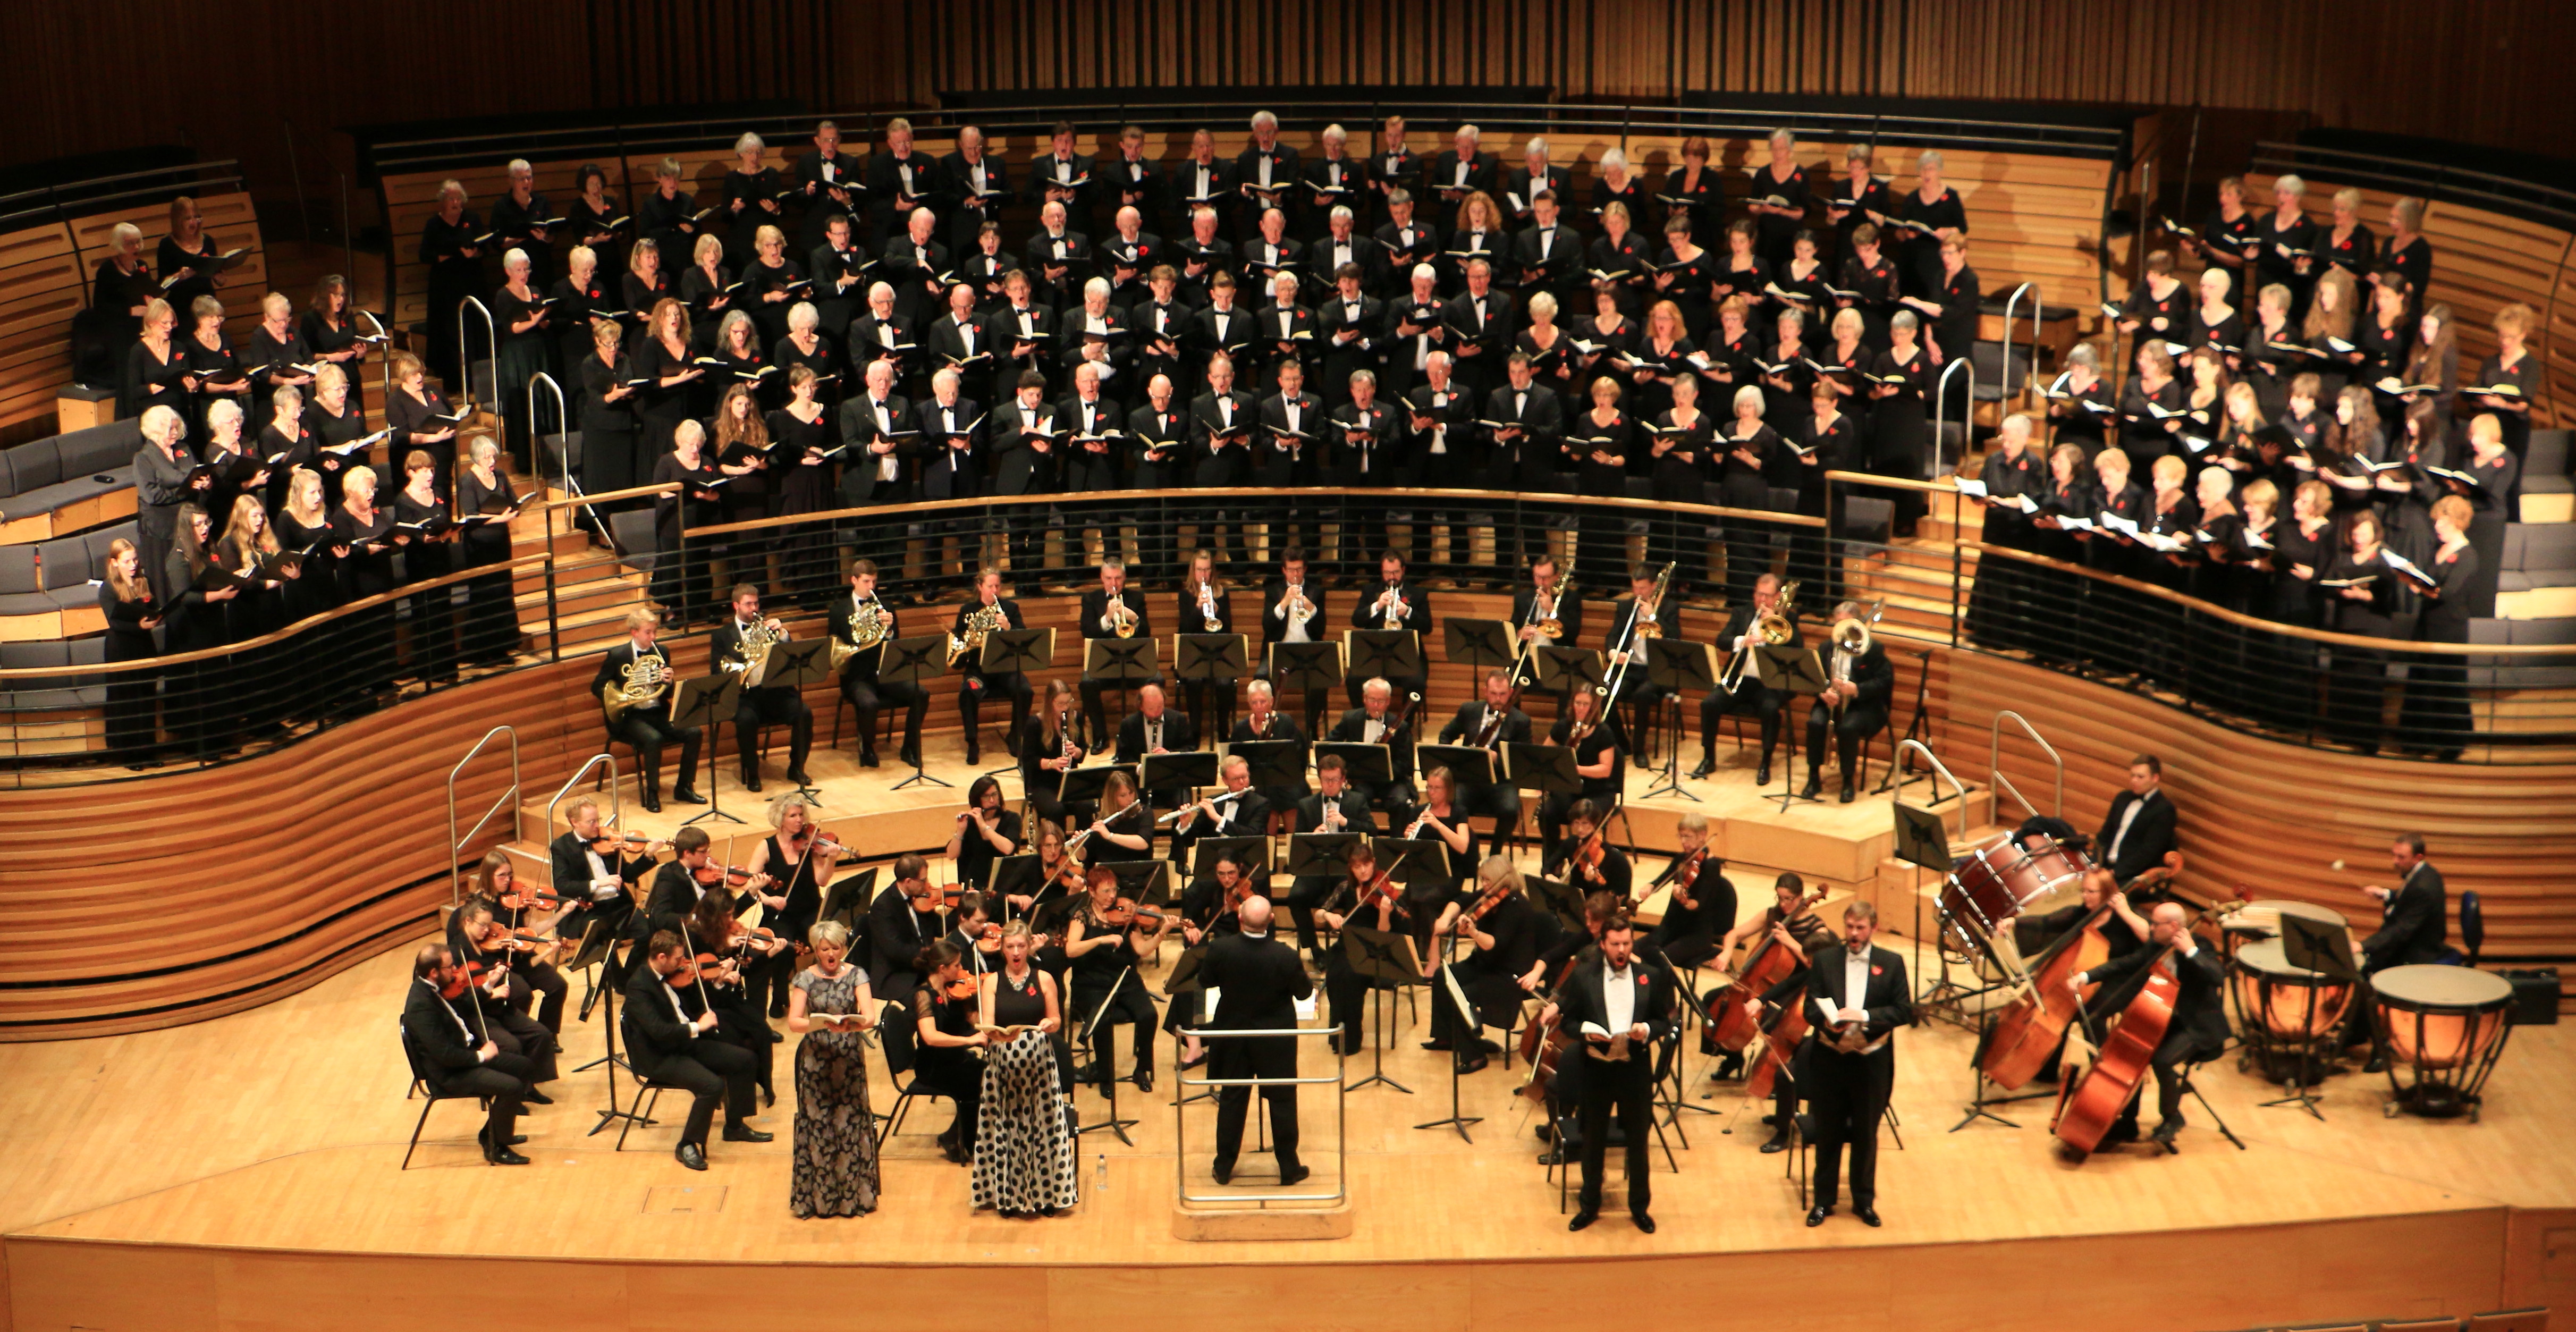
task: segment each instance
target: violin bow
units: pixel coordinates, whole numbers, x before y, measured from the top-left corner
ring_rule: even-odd
[[[707,991],[703,969],[693,969],[693,975],[702,1005],[712,1014],[712,1003]],[[697,953],[686,918],[680,921],[684,947],[690,954],[693,967]]]

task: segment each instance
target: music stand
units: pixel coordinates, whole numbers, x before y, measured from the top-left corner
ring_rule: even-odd
[[[1142,759],[1139,786],[1149,796],[1156,791],[1180,788],[1203,788],[1219,785],[1217,754],[1206,750],[1183,751],[1147,754]]]
[[[993,918],[1006,921],[1017,918],[1005,899],[1013,895],[1032,897],[1031,916],[1037,911],[1036,900],[1048,885],[1042,880],[1040,858],[1034,851],[999,858],[994,861],[984,890],[988,904],[1001,903],[1000,912]]]
[[[828,657],[829,639],[790,640],[772,645],[761,687],[791,688],[801,692],[807,687],[831,681],[833,673]],[[818,789],[807,783],[796,783],[795,792],[810,804],[821,806]]]
[[[1582,780],[1576,769],[1573,748],[1561,745],[1512,742],[1506,746],[1507,769],[1516,789],[1539,792],[1544,795],[1573,795],[1582,789]],[[1524,815],[1535,818],[1532,802],[1523,801]]]
[[[1068,805],[1087,801],[1096,806],[1103,794],[1110,774],[1124,771],[1132,780],[1136,775],[1136,765],[1111,763],[1069,769],[1061,772],[1058,795],[1059,801]]]
[[[1146,683],[1158,683],[1161,678],[1156,640],[1151,638],[1088,638],[1084,640],[1085,656],[1082,681],[1130,688]]]
[[[1141,861],[1099,861],[1093,868],[1108,868],[1118,880],[1119,894],[1142,906],[1161,906],[1171,899],[1170,865],[1168,861],[1149,858]]]
[[[1120,1079],[1111,1076],[1109,1067],[1098,1067],[1100,1090],[1108,1102],[1106,1117],[1100,1122],[1076,1127],[1073,1132],[1076,1139],[1087,1133],[1104,1129],[1113,1132],[1123,1144],[1134,1145],[1125,1130],[1140,1121],[1120,1118],[1115,1088]],[[1107,1017],[1109,1007],[1123,986],[1131,983],[1142,984],[1132,964],[1123,967],[1084,1022],[1079,1037],[1071,1038],[1077,1051],[1091,1046],[1093,1037]]]
[[[585,925],[581,940],[573,957],[559,966],[559,971],[579,971],[585,976],[586,992],[580,1010],[582,1020],[587,1021],[592,1006],[614,986],[605,983],[618,938],[616,931],[599,928],[601,923],[595,915]],[[613,1050],[609,1055],[573,1070],[577,1073],[602,1064],[618,1062]],[[612,1105],[616,1098],[612,1079]]]
[[[1347,784],[1378,794],[1394,780],[1390,748],[1386,743],[1326,742],[1315,745],[1314,750],[1318,763],[1324,756],[1338,756],[1344,761]]]
[[[1201,979],[1201,970],[1212,939],[1203,933],[1201,943],[1185,947],[1176,960],[1162,987],[1163,994],[1174,1001],[1190,1003],[1195,1014],[1198,997],[1204,994],[1207,988]],[[1194,1095],[1177,1098],[1174,1107],[1216,1098],[1216,1089],[1210,1088]],[[1187,1024],[1193,1026],[1204,1025],[1204,1020]]]
[[[1354,973],[1370,982],[1370,993],[1376,1000],[1380,1018],[1378,1039],[1373,1042],[1372,1074],[1345,1088],[1354,1091],[1374,1083],[1383,1083],[1406,1095],[1412,1090],[1383,1074],[1383,1052],[1393,1038],[1391,1000],[1396,988],[1426,983],[1414,938],[1408,933],[1385,931],[1346,922],[1341,932],[1342,946]]]
[[[1055,629],[1049,627],[997,630],[988,634],[978,659],[978,671],[982,674],[1022,674],[1047,668],[1053,661]]]
[[[1426,744],[1416,748],[1416,767],[1423,773],[1445,766],[1462,788],[1469,789],[1494,785],[1499,775],[1496,762],[1497,756],[1493,750],[1468,745]]]
[[[1560,921],[1572,931],[1585,930],[1582,893],[1567,882],[1532,875],[1525,877],[1525,893],[1540,906],[1554,913]]]
[[[1173,639],[1175,664],[1174,675],[1177,680],[1214,683],[1241,680],[1248,672],[1248,637],[1239,633],[1203,633],[1177,633]],[[1215,731],[1220,735],[1232,725],[1230,699]]]
[[[946,674],[944,633],[916,637],[889,639],[881,644],[877,678],[880,683],[909,683],[919,685]],[[930,784],[949,789],[953,784],[928,776],[922,765],[922,757],[917,744],[913,749],[914,774],[891,788],[898,791],[915,784]]]
[[[1519,658],[1514,649],[1514,627],[1506,620],[1447,617],[1443,622],[1446,658],[1451,665],[1467,665],[1479,671],[1511,667]]]
[[[1569,692],[1574,688],[1598,689],[1607,677],[1602,654],[1596,650],[1549,644],[1533,645],[1530,660],[1532,687],[1547,693]]]
[[[846,878],[837,879],[828,889],[816,921],[836,921],[855,932],[861,916],[873,901],[878,869],[872,867]]]
[[[1391,630],[1350,629],[1345,631],[1345,680],[1363,682],[1372,678],[1397,679],[1419,677],[1425,674],[1418,633],[1412,630]]]
[[[1307,765],[1305,742],[1292,740],[1232,742],[1226,746],[1227,757],[1242,757],[1247,764],[1251,786],[1255,789],[1290,787],[1304,788]]]
[[[1639,646],[1644,647],[1648,682],[1667,690],[1665,701],[1670,707],[1670,742],[1667,761],[1660,778],[1641,798],[1674,793],[1699,804],[1699,798],[1683,789],[1679,776],[1678,761],[1684,729],[1683,698],[1686,692],[1698,697],[1716,686],[1717,666],[1715,649],[1712,645],[1659,637]]]
[[[1810,698],[1810,710],[1822,704],[1815,698],[1828,687],[1817,650],[1793,644],[1755,646],[1754,663],[1758,680],[1764,687]],[[1783,730],[1788,761],[1783,766],[1783,790],[1778,795],[1761,797],[1780,801],[1784,815],[1796,803],[1822,803],[1819,798],[1798,793],[1793,776],[1799,747],[1798,732],[1789,723],[1784,701]],[[1810,754],[1811,769],[1817,760]]]
[[[1307,832],[1291,834],[1289,840],[1287,872],[1295,878],[1339,878],[1347,872],[1347,848],[1360,842],[1364,834],[1353,832]]]
[[[740,700],[740,676],[721,670],[710,675],[680,681],[672,703],[672,724],[676,730],[696,726],[705,730],[710,802],[708,810],[683,822],[682,827],[712,818],[739,824],[745,821],[721,811],[720,725],[733,717]]]
[[[2279,917],[2281,946],[2288,966],[2314,972],[2358,988],[2365,982],[2353,957],[2349,927],[2284,912]],[[2304,1050],[2288,1062],[2292,1069],[2287,1087],[2291,1095],[2259,1104],[2264,1108],[2295,1105],[2322,1121],[2313,1090],[2322,1084],[2323,1061]],[[2306,1076],[2311,1068],[2318,1069],[2318,1082],[2309,1083]]]
[[[1212,878],[1216,861],[1233,857],[1244,870],[1247,881],[1267,874],[1269,837],[1260,835],[1231,837],[1203,837],[1192,843],[1190,849],[1190,881],[1195,882]]]
[[[1275,691],[1293,688],[1302,691],[1310,718],[1324,710],[1313,706],[1316,699],[1329,696],[1329,691],[1344,678],[1344,645],[1336,640],[1304,643],[1273,642],[1268,645],[1270,660],[1270,679]]]
[[[1437,979],[1434,983],[1445,989],[1464,1028],[1462,1033],[1453,1028],[1452,1042],[1466,1041],[1470,1043],[1481,1041],[1482,1022],[1473,1002],[1460,985],[1450,962],[1445,958],[1436,969]],[[1450,1059],[1452,1092],[1450,1116],[1413,1126],[1417,1130],[1452,1127],[1465,1142],[1473,1143],[1467,1129],[1470,1124],[1482,1122],[1482,1116],[1463,1116],[1460,1105],[1461,1081],[1458,1059],[1454,1056]]]
[[[1410,885],[1416,882],[1444,883],[1453,878],[1448,863],[1449,845],[1434,838],[1412,839],[1386,835],[1372,835],[1371,844],[1379,865],[1388,866],[1389,882]]]

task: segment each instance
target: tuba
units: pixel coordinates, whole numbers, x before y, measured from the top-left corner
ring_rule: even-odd
[[[620,720],[627,712],[639,707],[647,707],[659,702],[668,687],[669,671],[666,659],[658,653],[639,656],[622,669],[622,680],[603,684],[601,694],[607,720],[612,724]]]
[[[841,670],[852,656],[879,647],[887,636],[888,629],[881,602],[872,596],[855,604],[849,624],[849,637],[846,641],[836,639],[830,644],[829,655],[831,667],[836,671]]]

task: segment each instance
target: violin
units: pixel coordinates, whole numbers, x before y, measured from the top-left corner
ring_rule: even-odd
[[[701,885],[711,887],[721,882],[731,888],[740,888],[748,884],[752,871],[741,867],[721,866],[711,862],[692,871],[695,881]]]
[[[588,849],[604,857],[614,852],[623,855],[641,854],[654,843],[654,839],[640,833],[620,833],[613,830],[604,830],[598,835],[588,840]]]
[[[559,909],[564,905],[564,899],[556,895],[550,887],[532,887],[525,890],[516,890],[502,894],[499,899],[499,905],[507,910],[549,912]]]
[[[1564,876],[1570,880],[1580,876],[1597,885],[1606,883],[1601,871],[1606,853],[1606,821],[1598,825],[1569,856],[1563,868]]]
[[[978,996],[979,984],[975,977],[961,973],[957,978],[936,984],[936,990],[942,997],[954,1001],[962,1001],[974,999]]]
[[[1140,906],[1133,899],[1122,896],[1114,899],[1110,908],[1101,914],[1102,923],[1113,928],[1126,929],[1141,923],[1160,925],[1166,914],[1154,908]]]
[[[1464,913],[1463,922],[1471,924],[1479,922],[1491,911],[1512,895],[1503,883],[1499,882],[1485,888],[1478,900]]]
[[[1708,846],[1704,843],[1699,849],[1674,861],[1666,870],[1643,891],[1647,896],[1667,884],[1675,884],[1675,901],[1686,908],[1694,908],[1697,904],[1684,898],[1684,889],[1678,886],[1685,882],[1695,883],[1697,873],[1708,857]]]
[[[1400,892],[1394,887],[1392,877],[1408,852],[1399,856],[1358,890],[1353,913],[1373,908],[1383,902],[1392,908],[1394,915],[1410,920],[1410,911],[1402,904]]]

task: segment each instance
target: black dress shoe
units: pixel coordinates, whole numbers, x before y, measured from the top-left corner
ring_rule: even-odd
[[[553,1104],[552,1098],[539,1091],[532,1088],[520,1098],[525,1104],[534,1105],[549,1105]]]
[[[1098,1063],[1087,1063],[1076,1066],[1071,1077],[1076,1085],[1092,1084],[1097,1085],[1103,1081],[1104,1075]]]
[[[479,1145],[486,1149],[487,1155],[491,1145],[488,1126],[484,1129],[478,1130],[477,1139]],[[509,1139],[507,1146],[514,1146],[526,1143],[528,1139],[527,1135],[521,1134],[513,1134]]]
[[[1311,1168],[1300,1165],[1283,1167],[1280,1179],[1281,1186],[1292,1186],[1302,1182],[1312,1174]]]
[[[1484,1069],[1488,1065],[1489,1059],[1480,1053],[1470,1058],[1458,1060],[1454,1066],[1458,1076],[1471,1075]]]
[[[1806,1216],[1806,1225],[1811,1228],[1821,1226],[1827,1217],[1831,1215],[1833,1211],[1832,1205],[1819,1205],[1812,1208]]]
[[[917,768],[924,766],[920,751],[917,746],[907,745],[902,750],[899,755],[900,760],[909,766]]]
[[[1686,774],[1692,780],[1707,778],[1712,772],[1714,767],[1713,756],[1704,756],[1702,760]]]
[[[2363,1067],[2364,1074],[2380,1074],[2388,1072],[2388,1063],[2384,1056],[2374,1054],[2368,1060]]]
[[[748,792],[758,793],[763,790],[759,775],[755,772],[742,774],[741,786]]]
[[[862,768],[875,768],[879,766],[878,756],[873,749],[862,750],[860,761]]]
[[[1229,1161],[1223,1161],[1215,1164],[1212,1171],[1215,1182],[1220,1185],[1230,1184],[1233,1172],[1233,1163]]]
[[[774,1141],[774,1134],[741,1124],[729,1123],[724,1130],[723,1139],[730,1142],[764,1143]]]
[[[676,1160],[685,1167],[697,1171],[705,1171],[708,1167],[703,1149],[699,1144],[683,1142],[679,1145],[675,1153]]]
[[[1578,1232],[1590,1227],[1598,1218],[1598,1211],[1586,1209],[1577,1212],[1570,1218],[1568,1228],[1572,1232]]]
[[[1647,1234],[1654,1234],[1657,1228],[1656,1224],[1652,1217],[1646,1212],[1632,1212],[1632,1218],[1638,1230]]]
[[[784,1042],[784,1034],[774,1029],[766,1029],[766,1034],[770,1042],[775,1044]]]
[[[1801,789],[1801,798],[1814,799],[1820,795],[1822,788],[1821,777],[1812,772],[1809,778]]]
[[[1865,1224],[1874,1227],[1878,1227],[1882,1224],[1872,1205],[1856,1205],[1854,1209],[1854,1215]]]
[[[1177,1071],[1185,1072],[1204,1065],[1207,1061],[1210,1054],[1203,1049],[1197,1056],[1182,1060],[1177,1066]]]
[[[1134,1085],[1143,1093],[1151,1093],[1153,1089],[1153,1074],[1149,1068],[1139,1067],[1133,1076]]]
[[[1501,1054],[1503,1049],[1500,1043],[1489,1039],[1479,1038],[1476,1043],[1479,1050],[1489,1056],[1497,1056]]]
[[[1788,1141],[1786,1131],[1776,1133],[1760,1147],[1760,1151],[1764,1154],[1777,1154],[1788,1149]]]
[[[977,766],[980,762],[980,748],[976,741],[970,737],[967,742],[964,761],[969,768]]]
[[[786,774],[786,778],[792,785],[800,787],[811,787],[815,785],[809,774],[801,769],[790,769]]]
[[[515,1166],[531,1164],[531,1158],[508,1148],[504,1148],[496,1152],[487,1151],[486,1156],[487,1162],[494,1165]]]
[[[703,805],[708,803],[707,799],[690,788],[683,787],[674,790],[672,798],[675,803],[698,805]]]
[[[1434,1040],[1422,1042],[1420,1048],[1433,1051],[1449,1051],[1453,1049],[1452,1043],[1445,1039]]]
[[[1766,786],[1771,779],[1771,768],[1769,762],[1765,760],[1757,766],[1756,780],[1757,786]]]
[[[1853,803],[1857,793],[1856,786],[1846,781],[1840,790],[1838,803]]]
[[[647,813],[658,813],[662,808],[656,792],[648,790],[641,794],[640,801],[641,806]]]

